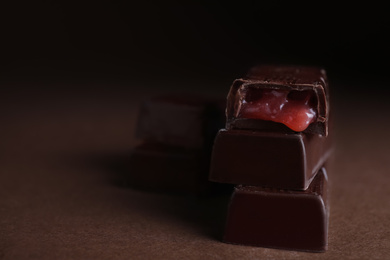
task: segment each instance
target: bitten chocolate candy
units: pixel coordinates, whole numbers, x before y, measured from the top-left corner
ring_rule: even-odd
[[[321,135],[301,133],[292,133],[288,134],[271,132],[266,132],[243,130],[229,130],[221,129],[217,135],[214,145],[210,169],[209,180],[214,182],[251,185],[282,189],[303,190],[307,188],[317,172],[329,157],[331,153],[330,138]]]
[[[327,174],[323,167],[317,175],[307,190],[299,191],[269,189],[253,186],[246,186],[240,185],[236,187],[230,201],[224,237],[223,241],[227,243],[284,249],[317,252],[322,252],[327,249],[328,241],[328,225],[329,215],[327,181]]]
[[[325,71],[321,68],[297,66],[255,66],[244,77],[234,81],[230,89],[227,100],[227,115],[226,130],[235,129],[266,130],[284,132],[302,132],[320,134],[326,136],[328,133],[329,109],[329,94],[328,83]]]

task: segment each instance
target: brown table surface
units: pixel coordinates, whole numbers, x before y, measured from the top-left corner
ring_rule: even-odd
[[[117,156],[127,154],[135,144],[134,133],[135,123],[139,102],[150,95],[169,90],[176,93],[183,91],[180,87],[159,86],[144,88],[145,82],[140,81],[135,83],[118,84],[92,83],[35,83],[32,87],[30,83],[5,84],[1,94],[0,113],[1,117],[0,196],[0,259],[385,259],[390,257],[390,141],[389,137],[390,127],[388,98],[383,95],[367,95],[363,93],[347,96],[342,93],[334,98],[336,147],[334,167],[330,172],[331,189],[329,239],[329,250],[324,253],[309,253],[225,244],[220,241],[221,219],[226,209],[226,197],[201,198],[143,191],[116,185],[113,181],[114,169],[105,166],[104,161]],[[213,94],[226,95],[228,85],[219,87]],[[207,86],[196,88],[200,93],[209,93]]]

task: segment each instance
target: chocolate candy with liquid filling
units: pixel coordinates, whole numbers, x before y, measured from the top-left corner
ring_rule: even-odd
[[[331,154],[330,137],[313,134],[299,133],[286,134],[282,133],[241,130],[229,130],[221,129],[217,135],[214,145],[210,169],[209,180],[222,183],[241,184],[261,186],[273,188],[299,190],[303,190],[307,188],[317,172],[320,168],[327,160]]]
[[[307,190],[299,191],[268,189],[255,186],[246,186],[240,185],[236,187],[231,198],[229,206],[228,213],[223,241],[227,243],[283,249],[292,250],[316,252],[322,252],[327,250],[328,238],[328,226],[329,216],[327,178],[325,168],[322,168],[318,173]]]
[[[230,89],[227,100],[227,116],[226,129],[237,129],[260,130],[289,133],[296,132],[302,132],[318,134],[326,136],[328,133],[329,109],[329,94],[327,78],[324,70],[312,67],[286,66],[258,66],[251,69],[245,77],[235,80]]]

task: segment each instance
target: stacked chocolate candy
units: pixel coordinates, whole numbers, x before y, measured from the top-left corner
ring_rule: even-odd
[[[324,70],[311,67],[281,66],[258,66],[251,69],[246,76],[233,82],[227,98],[226,117],[226,128],[219,131],[214,143],[209,179],[214,182],[235,184],[228,211],[223,241],[228,243],[286,249],[319,252],[327,250],[329,210],[327,192],[328,179],[325,166],[331,154],[331,144],[329,134],[329,95],[327,78]]]
[[[126,176],[126,182],[132,187],[155,191],[204,195],[210,192],[211,184],[208,180],[208,171],[213,141],[217,132],[224,124],[225,120],[224,111],[226,104],[225,100],[201,96],[168,95],[166,96],[156,96],[142,102],[140,106],[136,128],[136,136],[140,143],[135,147],[130,158],[130,169]]]

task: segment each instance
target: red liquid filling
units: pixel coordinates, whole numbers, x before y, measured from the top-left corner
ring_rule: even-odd
[[[298,132],[303,131],[312,123],[316,120],[316,115],[314,95],[313,91],[292,91],[284,90],[262,89],[264,90],[249,91],[242,102],[239,114],[239,117],[244,118],[266,120],[281,123],[293,130]]]

